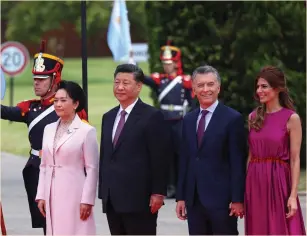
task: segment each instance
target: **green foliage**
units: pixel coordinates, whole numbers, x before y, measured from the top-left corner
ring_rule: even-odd
[[[149,40],[150,66],[151,71],[161,70],[159,59],[160,46],[165,43],[168,38],[173,40],[176,46],[182,49],[184,70],[187,73],[192,73],[195,68],[204,63],[212,65],[218,69],[222,77],[222,90],[220,96],[224,103],[236,109],[244,114],[246,118],[256,105],[253,99],[254,87],[254,80],[258,71],[265,65],[276,65],[283,69],[287,76],[289,89],[303,123],[303,134],[305,134],[306,125],[306,75],[306,59],[305,55],[306,49],[306,10],[304,2],[284,2],[280,1],[270,2],[266,1],[258,2],[178,2],[173,1],[169,2],[147,2],[145,6],[148,12],[147,19],[148,28],[152,29],[148,32]],[[304,136],[301,159],[305,166],[305,135]]]
[[[23,1],[19,2],[2,2],[2,10],[1,8],[2,19],[8,20],[8,27],[5,34],[8,40],[19,40],[33,42],[39,42],[43,33],[55,29],[60,29],[63,22],[68,22],[74,24],[77,32],[81,35],[81,6],[80,1]],[[102,33],[107,29],[109,22],[113,4],[113,1],[87,1],[87,32],[89,37]],[[127,1],[128,16],[131,24],[137,29],[140,35],[144,35],[142,39],[146,39],[145,28],[145,21],[144,2]]]

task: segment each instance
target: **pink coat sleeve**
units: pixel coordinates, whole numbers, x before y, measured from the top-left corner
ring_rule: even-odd
[[[48,126],[46,126],[44,130],[43,137],[43,141],[41,157],[40,171],[39,178],[38,186],[37,190],[36,201],[41,200],[45,200],[45,183],[46,165],[46,152],[48,147],[47,146],[47,139],[46,141],[48,134]]]
[[[86,171],[87,174],[83,189],[82,197],[81,199],[81,203],[90,204],[90,205],[94,205],[95,201],[98,181],[98,169],[99,155],[99,151],[96,133],[96,130],[93,126],[88,132],[83,145],[83,153]]]

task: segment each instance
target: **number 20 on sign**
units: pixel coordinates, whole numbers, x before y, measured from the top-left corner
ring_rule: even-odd
[[[4,42],[1,46],[1,67],[4,73],[10,76],[10,106],[14,105],[13,104],[13,96],[14,80],[14,76],[16,76],[20,74],[24,71],[26,67],[29,62],[29,53],[26,47],[20,43],[12,41]]]

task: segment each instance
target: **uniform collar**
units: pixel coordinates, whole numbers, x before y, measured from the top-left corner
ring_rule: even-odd
[[[41,99],[41,105],[44,106],[49,106],[53,104],[55,95],[53,95],[53,96],[46,99]]]
[[[179,74],[175,73],[177,74],[174,76],[168,74],[164,74],[165,77],[171,80],[175,79]]]

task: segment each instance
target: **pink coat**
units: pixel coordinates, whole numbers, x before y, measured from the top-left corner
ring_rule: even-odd
[[[83,203],[94,205],[96,196],[98,176],[98,170],[99,154],[96,133],[96,129],[83,121],[76,115],[68,130],[58,142],[55,152],[53,154],[53,146],[55,134],[59,121],[50,124],[45,127],[43,139],[42,158],[40,168],[39,184],[38,185],[36,200],[43,199],[46,203],[46,211],[47,235],[92,235],[96,234],[96,230],[93,212],[85,222],[80,219],[80,204]],[[84,167],[86,170],[87,176],[85,176]],[[55,164],[53,162],[53,156],[54,154]],[[54,177],[51,176],[54,169]]]

